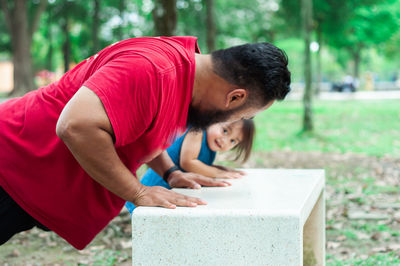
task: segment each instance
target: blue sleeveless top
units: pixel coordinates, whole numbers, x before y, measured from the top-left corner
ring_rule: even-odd
[[[208,165],[212,165],[214,161],[216,156],[216,152],[212,151],[209,147],[207,143],[207,137],[206,130],[203,130],[203,135],[202,139],[201,148],[197,159],[204,163]],[[152,169],[148,169],[141,180],[141,184],[148,186],[162,186],[166,188],[171,189],[167,182],[154,171]],[[175,164],[181,171],[185,172],[180,166],[180,157],[181,149],[183,141],[189,130],[189,129],[180,137],[167,149],[167,153]],[[134,204],[128,201],[125,205],[131,214],[135,208]]]

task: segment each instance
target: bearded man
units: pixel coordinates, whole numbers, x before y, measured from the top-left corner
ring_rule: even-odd
[[[227,186],[229,183],[194,174],[176,171],[172,162],[163,151],[183,132],[188,124],[195,128],[204,128],[213,123],[251,118],[259,112],[266,109],[276,100],[282,100],[289,91],[290,73],[287,68],[288,61],[286,55],[279,49],[268,43],[248,44],[217,51],[207,55],[200,54],[195,37],[146,37],[130,39],[116,43],[85,60],[68,72],[58,81],[18,98],[12,99],[0,104],[0,244],[4,243],[15,234],[37,226],[45,230],[52,230],[78,249],[83,249],[120,211],[127,200],[138,206],[160,206],[173,209],[177,206],[194,207],[199,204],[207,204],[200,199],[185,196],[161,187],[147,187],[141,184],[136,177],[136,171],[144,162],[166,179],[171,187]]]

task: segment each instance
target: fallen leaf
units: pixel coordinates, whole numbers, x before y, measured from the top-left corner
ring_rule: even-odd
[[[373,247],[371,250],[371,251],[380,253],[383,252],[387,251],[387,249],[388,248],[384,247],[380,246],[382,247]]]
[[[344,235],[341,235],[337,237],[336,240],[337,241],[343,241],[347,239],[348,238]]]
[[[400,244],[396,243],[395,243],[388,245],[388,249],[391,251],[395,251],[400,250]]]
[[[335,249],[337,248],[342,244],[338,242],[328,241],[327,244],[327,248],[330,249]]]

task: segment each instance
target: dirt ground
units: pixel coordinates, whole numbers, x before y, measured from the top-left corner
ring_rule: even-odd
[[[347,261],[354,259],[365,260],[369,257],[378,254],[383,254],[391,258],[400,258],[400,159],[388,157],[381,158],[352,154],[337,154],[314,152],[294,152],[257,152],[252,155],[252,159],[243,167],[268,168],[325,168],[327,175],[326,183],[327,201],[326,219],[327,225],[327,265],[351,265]],[[124,210],[84,251],[77,251],[52,232],[44,232],[36,229],[17,235],[6,244],[0,247],[0,265],[131,265],[131,227],[129,214]],[[221,156],[219,160],[225,159]]]

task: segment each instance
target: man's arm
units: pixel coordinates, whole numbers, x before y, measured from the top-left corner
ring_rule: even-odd
[[[160,206],[170,208],[174,208],[177,206],[194,206],[205,203],[199,199],[179,194],[161,187],[151,187],[143,186],[122,162],[118,156],[113,143],[114,135],[113,129],[105,110],[100,100],[96,94],[86,87],[81,87],[64,108],[59,118],[56,129],[56,133],[60,137],[83,168],[93,179],[112,192],[123,199],[132,202],[137,206]]]
[[[167,152],[168,151],[163,150],[161,154],[156,157],[151,161],[146,164],[155,171],[159,176],[163,177],[164,173],[169,169],[175,165],[169,156]]]

